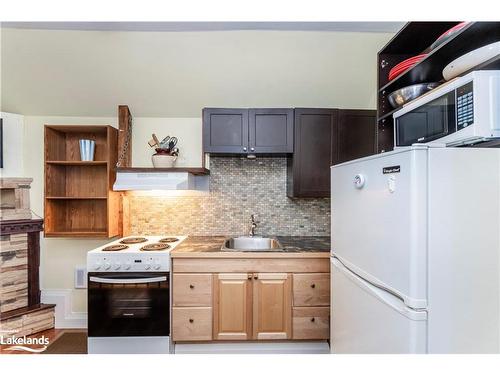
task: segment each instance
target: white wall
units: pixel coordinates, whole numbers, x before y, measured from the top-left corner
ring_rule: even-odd
[[[272,31],[177,32],[115,32],[7,29],[2,30],[2,78],[3,110],[28,115],[95,116],[116,116],[117,104],[128,104],[136,117],[201,117],[201,108],[210,106],[233,107],[314,107],[375,108],[377,53],[393,34],[383,33]]]
[[[25,177],[24,173],[23,150],[24,144],[23,140],[24,136],[24,118],[22,115],[3,112],[0,112],[0,116],[3,120],[3,168],[0,168],[0,177]]]
[[[141,118],[134,118],[133,127],[132,160],[133,165],[137,167],[152,167],[151,156],[154,152],[154,149],[150,148],[147,143],[151,138],[153,132],[161,141],[166,135],[175,136],[179,139],[177,146],[180,150],[179,156],[176,162],[176,166],[195,167],[200,167],[202,164],[202,118]]]

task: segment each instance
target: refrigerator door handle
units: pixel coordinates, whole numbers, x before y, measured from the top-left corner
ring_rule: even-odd
[[[385,304],[408,318],[412,320],[427,320],[427,311],[423,310],[416,310],[408,307],[402,300],[391,293],[371,284],[352,272],[347,268],[336,258],[332,258],[332,263],[335,268],[349,278],[353,282],[370,294]],[[335,293],[334,288],[331,293]]]

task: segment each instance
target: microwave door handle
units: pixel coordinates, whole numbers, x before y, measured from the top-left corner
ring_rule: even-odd
[[[118,279],[104,278],[91,276],[89,281],[107,284],[128,284],[145,283],[162,282],[167,280],[167,277],[163,276],[159,277],[146,278],[126,279]]]

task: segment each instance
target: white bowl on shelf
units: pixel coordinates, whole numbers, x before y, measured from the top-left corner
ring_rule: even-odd
[[[488,60],[500,55],[500,41],[498,41],[479,48],[469,52],[459,57],[451,62],[444,68],[442,73],[445,80],[448,81]]]
[[[152,162],[154,167],[157,168],[173,168],[177,159],[177,156],[175,156],[164,154],[156,154],[152,155]]]

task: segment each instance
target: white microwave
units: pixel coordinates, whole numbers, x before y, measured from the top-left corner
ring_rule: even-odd
[[[416,99],[412,101],[393,114],[394,124],[394,143],[395,147],[409,146],[416,143],[440,143],[449,146],[456,146],[472,144],[489,140],[500,137],[500,71],[496,70],[489,71],[475,71],[446,83]]]

